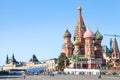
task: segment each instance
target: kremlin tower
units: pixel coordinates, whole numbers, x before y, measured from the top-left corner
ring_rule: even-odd
[[[69,59],[71,63],[69,67],[70,68],[90,68],[88,69],[96,68],[100,68],[102,66],[103,56],[101,44],[103,37],[100,33],[98,29],[97,30],[95,34],[94,34],[90,28],[89,27],[86,31],[86,27],[83,20],[82,15],[82,8],[80,7],[78,7],[78,18],[74,33],[74,40],[75,41],[71,42],[71,34],[68,30],[68,29],[65,31],[64,36],[64,43],[62,47],[62,52],[66,54],[66,58],[67,56],[68,58]]]
[[[103,38],[103,37],[100,33],[98,29],[97,30],[95,34],[95,40],[94,38],[95,42],[94,40],[95,50],[95,58],[103,58],[102,49],[101,43]]]
[[[113,47],[112,58],[113,60],[117,60],[120,59],[120,54],[117,41],[116,37],[115,35],[113,43]]]

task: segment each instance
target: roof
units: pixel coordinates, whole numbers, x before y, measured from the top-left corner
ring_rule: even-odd
[[[77,40],[76,39],[73,43],[73,45],[79,45],[81,43]]]
[[[108,47],[105,45],[106,46],[102,46],[103,53],[104,53],[109,56],[110,56],[110,52],[111,53]]]
[[[15,58],[13,53],[11,60],[10,58],[9,60],[11,64],[11,62],[14,64],[18,64],[18,62]]]
[[[29,62],[39,62],[39,61],[35,55],[33,55],[31,59],[30,58]]]
[[[78,10],[78,15],[79,13],[77,22],[76,26],[84,26],[84,23],[81,12],[82,10],[82,9],[79,5]]]
[[[84,34],[84,38],[94,38],[95,36],[93,32],[92,32],[90,28],[88,28],[86,32]]]
[[[119,52],[118,44],[117,41],[116,37],[114,37],[113,46],[113,51],[115,52]]]
[[[43,71],[46,67],[47,66],[41,66],[43,67],[39,67],[29,68],[25,70],[28,72],[35,72],[33,73],[38,72],[39,72]]]
[[[103,38],[103,37],[100,33],[98,29],[97,30],[95,34],[95,39],[100,40],[104,39]]]
[[[65,37],[63,38],[71,38],[71,34],[68,30],[67,28],[66,30],[63,36]]]
[[[76,26],[74,34],[74,37],[83,37],[83,33],[84,35],[83,30],[85,33],[86,29],[86,28],[83,20],[81,10],[82,12],[82,9],[79,5],[78,10],[78,17]]]

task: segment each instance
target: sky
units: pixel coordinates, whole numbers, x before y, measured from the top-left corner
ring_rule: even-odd
[[[97,29],[98,28],[103,37],[102,45],[109,45],[110,38],[114,38],[111,36],[105,36],[102,34],[109,34],[113,35],[115,34],[120,35],[120,4],[119,6],[120,0],[0,0],[0,60],[0,65],[4,65],[5,63],[6,58],[7,54],[11,59],[13,52],[17,61],[21,61],[28,62],[34,53],[36,55],[39,60],[47,60],[53,58],[57,58],[60,54],[62,50],[61,47],[64,42],[63,37],[63,35],[66,29],[67,29],[71,32],[72,36],[71,40],[73,41],[75,27],[76,25],[78,14],[77,7],[80,6],[82,7],[82,16],[87,29],[89,26],[94,33],[95,33]],[[120,38],[118,37],[117,36],[118,46],[120,43]]]

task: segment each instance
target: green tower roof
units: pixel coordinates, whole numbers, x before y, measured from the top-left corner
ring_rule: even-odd
[[[79,45],[81,43],[77,40],[76,39],[73,43],[73,45]]]
[[[104,39],[103,38],[103,37],[100,33],[98,29],[97,30],[95,34],[95,39],[100,40]]]

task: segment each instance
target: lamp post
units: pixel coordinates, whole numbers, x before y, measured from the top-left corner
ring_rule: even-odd
[[[76,70],[77,68],[77,56],[76,54],[76,60],[75,62],[76,66]]]
[[[77,68],[77,60],[76,62],[76,70]]]
[[[81,63],[81,69],[82,67],[82,61]]]
[[[66,60],[65,58],[64,63],[65,69],[66,67]]]

